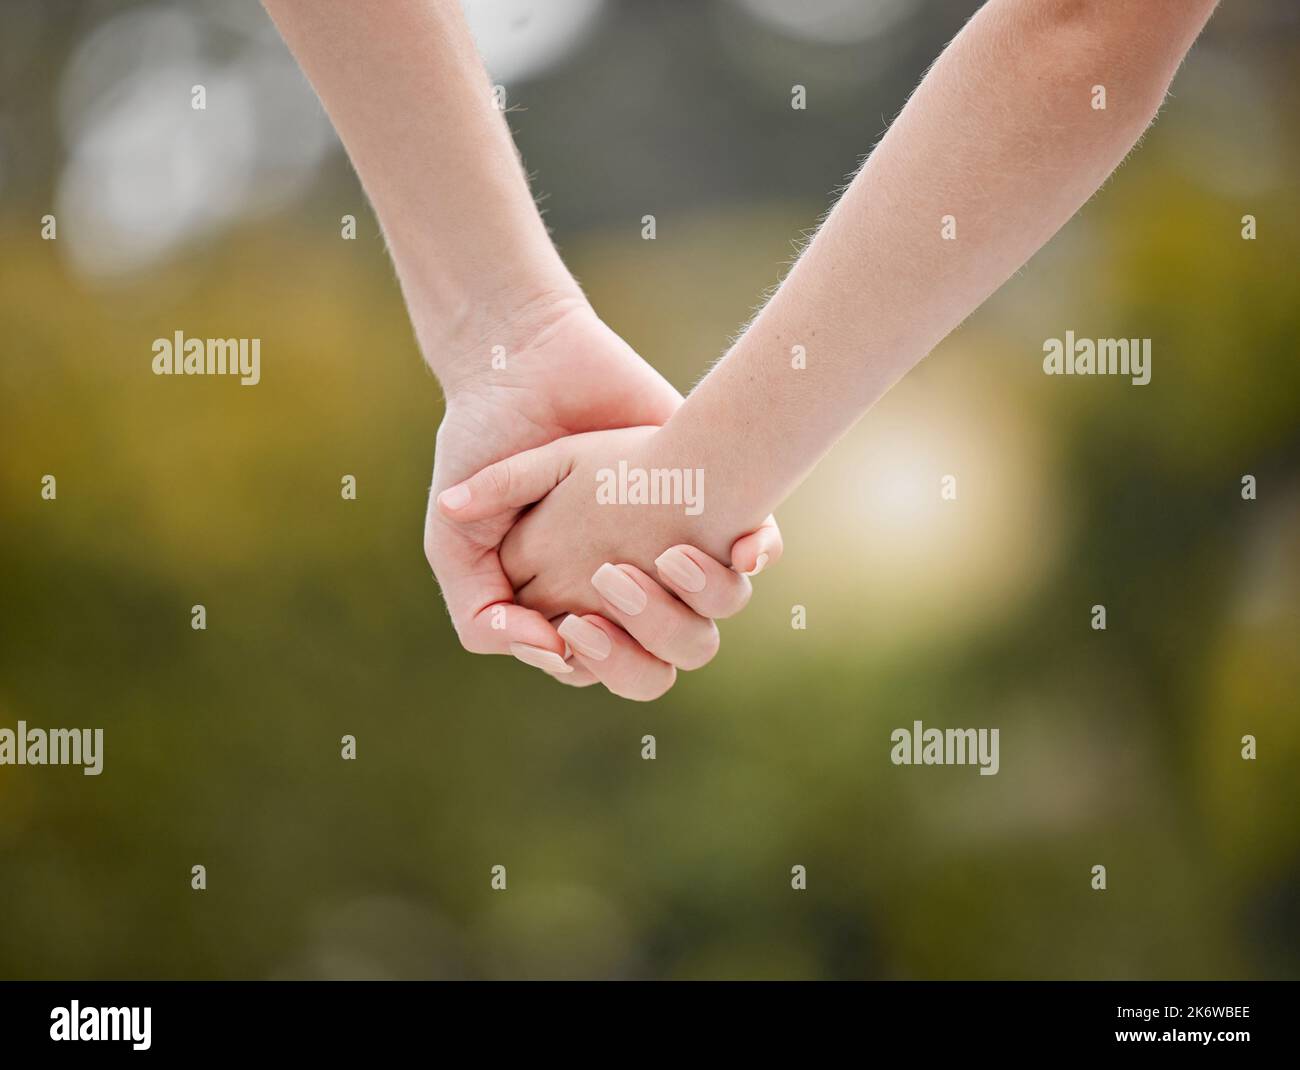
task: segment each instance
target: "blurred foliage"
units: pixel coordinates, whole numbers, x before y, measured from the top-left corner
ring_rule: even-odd
[[[474,658],[459,651],[419,545],[441,396],[419,359],[382,244],[350,177],[330,171],[295,211],[248,222],[142,276],[89,284],[38,234],[44,199],[7,196],[1,214],[0,517],[0,725],[104,726],[105,771],[0,769],[0,977],[1297,977],[1300,824],[1294,818],[1300,762],[1300,371],[1293,179],[1240,196],[1198,180],[1182,145],[1214,136],[1172,107],[1138,156],[1054,243],[875,410],[792,500],[782,519],[789,550],[742,617],[724,624],[720,657],[651,707],[554,685],[512,659]],[[822,209],[849,134],[782,196],[736,195],[661,219],[659,241],[641,242],[635,197],[621,226],[571,216],[600,175],[570,168],[557,238],[603,315],[684,390],[722,348]],[[1040,373],[1042,339],[1065,331],[1154,338],[1153,383],[1051,380]],[[261,385],[149,375],[151,340],[174,331],[263,338]],[[890,766],[888,732],[912,722],[1001,728],[1001,773]],[[728,131],[760,160],[779,146],[757,104]],[[609,127],[566,116],[575,159],[599,160]],[[1294,99],[1277,100],[1279,152],[1291,177],[1300,140]],[[577,90],[583,58],[539,83],[537,91],[608,106]],[[943,511],[914,494],[951,470],[961,477],[960,501]],[[1241,65],[1253,63],[1253,38],[1228,36],[1211,45]],[[360,241],[337,239],[341,212],[362,217]],[[690,173],[691,153],[679,146],[660,168]],[[489,868],[508,865],[509,892],[489,892]],[[1260,240],[1240,241],[1244,211],[1259,216]],[[1242,473],[1259,477],[1259,501],[1240,500]],[[339,760],[342,734],[357,735],[359,761]],[[1108,631],[1088,628],[1093,603],[1108,605]],[[1089,868],[1107,865],[1109,890],[1090,891]],[[343,473],[358,476],[358,501],[339,499]],[[808,867],[808,891],[790,891],[791,865]],[[207,605],[208,631],[189,629],[192,604]],[[38,497],[44,473],[58,475],[57,502]],[[193,864],[208,867],[208,891],[189,890]],[[1243,734],[1259,737],[1259,760],[1240,759]],[[658,736],[657,761],[639,758],[642,734]],[[807,631],[789,628],[794,603],[808,606]],[[931,56],[943,38],[936,28],[914,45]]]

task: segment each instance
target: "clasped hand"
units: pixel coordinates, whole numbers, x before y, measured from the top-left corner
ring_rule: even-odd
[[[733,545],[726,565],[690,543],[691,519],[680,505],[600,505],[596,493],[596,471],[618,459],[634,458],[683,400],[672,387],[599,320],[585,302],[573,301],[554,311],[505,364],[450,392],[438,444],[425,536],[426,555],[440,582],[462,646],[476,653],[508,653],[568,684],[583,686],[598,682],[623,698],[657,699],[674,684],[677,670],[704,666],[719,649],[716,621],[744,609],[751,593],[749,576],[780,558],[780,533],[771,519]]]

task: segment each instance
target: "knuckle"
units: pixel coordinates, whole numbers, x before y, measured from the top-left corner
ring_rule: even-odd
[[[691,650],[678,662],[679,667],[686,670],[691,670],[699,668],[705,665],[715,657],[720,648],[720,637],[717,627],[710,620],[707,627],[701,630],[699,636],[692,644]]]
[[[633,701],[648,702],[658,699],[674,685],[677,670],[671,665],[667,665],[646,659],[642,661],[635,670],[623,679],[607,684],[608,689],[617,696]]]
[[[458,630],[458,638],[463,649],[472,654],[485,654],[489,652],[486,645],[480,637],[472,631],[467,632]]]
[[[715,619],[724,619],[737,614],[744,610],[752,597],[753,589],[750,579],[742,575],[738,575],[738,582],[731,591],[721,597],[718,604],[712,608],[712,612],[705,614]]]
[[[653,622],[647,626],[645,647],[657,650],[665,650],[671,648],[677,641],[681,633],[683,614],[666,607],[656,614]]]
[[[472,654],[484,654],[491,653],[493,649],[484,636],[482,629],[475,627],[477,618],[468,621],[454,620],[453,624],[459,643],[464,650]]]
[[[510,466],[505,461],[493,463],[486,471],[485,477],[495,495],[502,499],[508,498],[512,481]]]
[[[670,665],[656,679],[648,692],[646,701],[652,701],[661,697],[671,689],[676,680],[676,668]]]
[[[716,626],[711,621],[705,633],[702,648],[703,659],[701,664],[706,663],[714,658],[720,650],[720,635]]]

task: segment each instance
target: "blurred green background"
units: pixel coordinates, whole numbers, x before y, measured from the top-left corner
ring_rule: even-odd
[[[787,557],[724,634],[718,659],[649,707],[558,686],[511,659],[470,657],[458,648],[420,545],[441,393],[420,361],[376,224],[319,108],[256,3],[16,2],[0,13],[0,726],[104,727],[105,772],[0,766],[0,977],[392,977],[1227,978],[1300,977],[1300,658],[1300,389],[1296,198],[1300,16],[1291,0],[1226,0],[1142,148],[1055,241],[864,420],[783,510]],[[971,0],[629,2],[510,0],[469,11],[559,245],[605,319],[681,388],[687,389],[738,328],[939,50],[977,5]],[[1044,377],[1041,345],[1065,332],[1153,338],[1152,384]],[[262,338],[262,384],[152,376],[151,342],[173,333]],[[891,766],[889,732],[912,723],[1001,729],[1001,772]],[[939,501],[940,476],[958,475],[958,502]],[[340,216],[358,216],[358,241],[340,240]],[[358,761],[340,760],[342,734],[358,737]],[[495,864],[508,866],[508,892],[488,888]],[[207,85],[208,110],[190,110],[193,83]],[[43,474],[58,477],[58,501],[40,500]],[[207,866],[208,891],[190,890],[192,865]],[[1089,628],[1093,604],[1107,605],[1108,630]],[[340,499],[342,475],[358,477],[358,500]],[[807,866],[808,891],[790,890],[794,864]],[[807,110],[790,109],[791,85],[807,86]],[[58,240],[40,240],[44,214],[57,215]],[[1245,733],[1258,736],[1258,761],[1240,758]],[[1242,215],[1257,216],[1258,240],[1241,240]],[[190,629],[194,603],[207,606],[208,630]],[[644,733],[657,736],[658,760],[640,759]],[[1258,501],[1240,498],[1245,473],[1258,477]],[[1094,864],[1108,867],[1108,890],[1090,889]],[[640,238],[645,213],[657,215],[658,240]]]

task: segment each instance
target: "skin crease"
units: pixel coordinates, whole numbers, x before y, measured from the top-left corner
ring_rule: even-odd
[[[510,460],[469,482],[470,504],[448,515],[489,515],[537,501],[503,541],[502,560],[522,602],[548,612],[560,604],[591,605],[590,577],[603,561],[625,561],[644,567],[662,545],[687,541],[715,555],[785,498],[860,415],[1019,268],[1089,199],[1129,152],[1158,110],[1179,65],[1216,6],[1213,0],[989,0],[942,54],[782,285],[741,338],[662,428],[586,434]],[[704,469],[705,513],[688,518],[680,507],[597,505],[594,473],[623,459],[630,467]],[[796,370],[790,364],[791,343],[807,344],[807,367]],[[1107,85],[1107,110],[1090,107],[1092,85]],[[956,218],[957,240],[942,239],[943,217]]]

